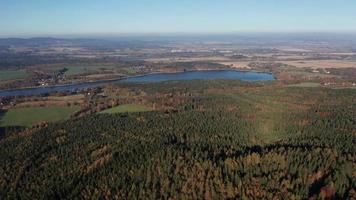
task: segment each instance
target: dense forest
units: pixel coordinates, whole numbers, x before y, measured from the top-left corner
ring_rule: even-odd
[[[156,108],[154,111],[134,113],[108,114],[100,114],[94,113],[70,120],[30,129],[8,128],[6,134],[0,137],[0,199],[309,199],[356,199],[356,91],[352,89],[332,89],[322,88],[288,87],[278,82],[268,83],[252,83],[236,81],[213,80],[209,81],[173,81],[160,83],[120,85],[104,89],[106,95],[130,101],[129,97],[120,97],[123,90],[135,91],[137,95],[130,100]]]

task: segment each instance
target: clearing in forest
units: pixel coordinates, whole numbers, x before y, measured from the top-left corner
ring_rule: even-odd
[[[53,106],[48,107],[35,107],[17,108],[11,109],[6,112],[1,114],[0,123],[1,126],[24,126],[29,127],[45,121],[48,122],[54,122],[64,120],[69,118],[71,114],[79,110],[81,108],[78,106],[65,107]]]

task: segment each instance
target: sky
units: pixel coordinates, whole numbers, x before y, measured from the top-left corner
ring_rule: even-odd
[[[54,35],[117,34],[157,34],[180,33],[229,33],[252,32],[356,32],[356,0],[0,0],[0,36],[39,36]]]

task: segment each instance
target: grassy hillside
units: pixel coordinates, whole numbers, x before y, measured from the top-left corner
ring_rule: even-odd
[[[0,126],[24,126],[28,127],[45,121],[49,122],[53,122],[68,119],[71,114],[80,108],[76,106],[68,107],[63,107],[51,106],[49,107],[37,107],[19,108],[11,109],[5,113],[3,113],[0,119]]]
[[[5,199],[42,198],[74,199],[79,197],[83,199],[276,199],[306,199],[310,198],[351,199],[356,197],[355,161],[356,157],[356,113],[355,90],[344,89],[336,90],[319,88],[287,87],[272,84],[246,83],[235,81],[189,81],[185,82],[168,82],[126,86],[132,89],[144,91],[146,95],[145,104],[156,103],[156,108],[168,108],[172,110],[160,110],[149,112],[122,113],[107,115],[92,114],[79,119],[53,124],[43,129],[11,134],[0,140],[0,193]]]

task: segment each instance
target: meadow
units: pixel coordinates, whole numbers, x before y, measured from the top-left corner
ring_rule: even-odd
[[[78,75],[90,73],[100,72],[104,70],[112,70],[113,68],[114,67],[106,66],[70,66],[68,67],[64,67],[68,70],[65,73],[65,75],[69,76],[74,75]]]
[[[63,107],[53,106],[48,107],[35,107],[17,108],[11,109],[6,112],[2,114],[0,121],[0,126],[21,126],[30,127],[37,124],[41,122],[55,122],[63,120],[68,119],[72,113],[79,110],[79,106]]]
[[[308,82],[301,82],[303,83],[293,84],[287,85],[290,87],[319,87],[321,86],[320,83]]]
[[[0,81],[5,81],[9,80],[22,79],[27,77],[30,75],[27,72],[23,71],[0,71]]]

